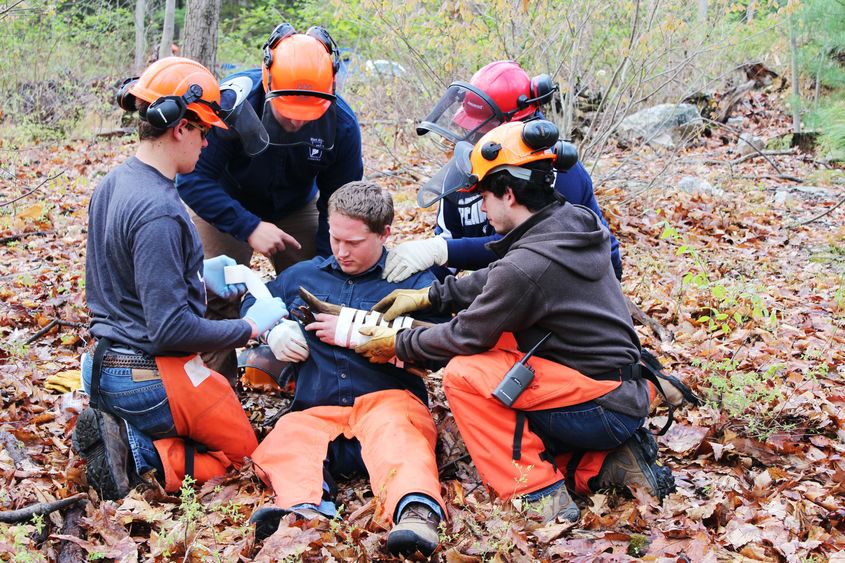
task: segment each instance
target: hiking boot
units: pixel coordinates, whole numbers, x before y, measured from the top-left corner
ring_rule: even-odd
[[[87,407],[80,415],[72,434],[72,443],[74,450],[85,460],[88,484],[96,490],[102,499],[115,500],[125,497],[130,490],[128,472],[130,465],[130,451],[124,422],[109,413]]]
[[[307,507],[303,507],[292,509],[287,509],[276,506],[265,506],[255,511],[249,519],[249,522],[255,524],[255,540],[260,541],[265,539],[277,531],[281,518],[286,515],[292,513],[296,515],[299,519],[309,520],[324,516],[313,508]]]
[[[644,428],[640,428],[621,446],[607,456],[597,477],[597,488],[623,488],[631,484],[636,484],[647,488],[651,494],[662,500],[667,494],[675,490],[674,480],[670,468],[656,464],[657,452],[657,445],[652,434]]]
[[[529,502],[528,515],[538,515],[545,525],[556,521],[560,523],[576,523],[580,517],[580,509],[571,497],[565,485],[561,483],[560,487],[553,492],[535,501]]]
[[[398,521],[388,535],[387,540],[387,550],[394,555],[407,554],[412,554],[419,551],[427,557],[432,555],[439,545],[438,525],[441,519],[439,515],[426,505],[421,503],[411,502],[402,512]]]

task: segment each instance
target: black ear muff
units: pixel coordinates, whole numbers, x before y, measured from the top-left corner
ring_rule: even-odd
[[[529,148],[537,150],[552,148],[558,140],[559,136],[558,128],[551,122],[544,120],[536,120],[525,123],[522,132],[522,140]]]
[[[578,155],[576,147],[570,142],[560,140],[557,141],[552,149],[556,156],[553,165],[559,171],[566,171],[572,168],[578,161]]]
[[[313,37],[319,40],[326,48],[332,59],[333,74],[336,75],[340,69],[341,59],[339,49],[336,43],[327,30],[321,26],[312,26],[306,31],[305,35]]]
[[[502,148],[501,144],[492,141],[484,144],[482,147],[480,152],[482,157],[486,160],[491,161],[495,160],[499,154]]]
[[[287,22],[283,22],[277,26],[271,33],[268,39],[263,46],[264,57],[263,58],[263,62],[268,72],[268,92],[269,90],[269,73],[273,59],[272,52],[279,42],[288,37],[296,33],[294,26]]]
[[[130,112],[136,111],[136,99],[134,95],[129,92],[130,88],[140,79],[136,76],[124,80],[117,90],[115,96],[115,102],[119,107],[125,111]]]
[[[533,100],[531,100],[539,105],[547,103],[556,89],[557,91],[557,86],[553,81],[550,75],[546,74],[541,74],[531,79],[530,88],[530,93]]]
[[[141,117],[155,127],[164,129],[175,127],[186,114],[188,105],[201,100],[203,92],[202,87],[197,84],[191,84],[186,93],[180,96],[173,95],[160,97],[147,108],[145,113]]]

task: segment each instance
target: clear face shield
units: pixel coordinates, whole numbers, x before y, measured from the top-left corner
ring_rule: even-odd
[[[253,85],[251,79],[245,76],[240,76],[227,81],[221,84],[221,117],[230,129],[217,131],[217,135],[224,139],[235,138],[240,139],[245,152],[250,157],[258,156],[265,151],[269,143],[269,137],[254,109],[247,99]]]
[[[481,90],[466,82],[453,82],[431,112],[417,127],[417,135],[424,135],[431,130],[451,143],[467,142],[474,143],[487,132],[507,121],[507,117],[498,107],[494,101]]]
[[[336,107],[334,95],[321,92],[296,90],[274,90],[266,94],[262,118],[262,123],[268,135],[270,145],[279,146],[291,146],[304,145],[316,150],[329,150],[334,147],[336,132]]]
[[[454,153],[452,159],[432,177],[429,181],[422,185],[418,193],[417,202],[420,207],[428,207],[444,198],[462,207],[473,205],[481,197],[476,193],[471,193],[477,182],[477,178],[472,172],[470,157],[474,146],[466,141],[460,141],[455,146]]]

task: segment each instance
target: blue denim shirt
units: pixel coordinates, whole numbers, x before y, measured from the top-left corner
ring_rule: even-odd
[[[357,397],[373,392],[390,389],[407,389],[427,404],[427,393],[422,379],[390,364],[374,364],[352,350],[322,343],[311,331],[304,331],[310,351],[309,359],[297,366],[297,385],[292,410],[302,410],[315,406],[351,406]],[[303,287],[320,299],[334,304],[368,310],[382,298],[395,289],[417,289],[430,286],[436,277],[429,271],[420,272],[399,283],[389,283],[381,278],[387,252],[383,251],[380,260],[366,272],[353,276],[344,273],[334,257],[325,258],[319,257],[290,266],[267,286],[273,295],[282,298],[289,309],[304,304],[298,293],[299,287]],[[242,316],[255,300],[248,293],[241,308]],[[443,316],[420,318],[435,322],[447,321]]]

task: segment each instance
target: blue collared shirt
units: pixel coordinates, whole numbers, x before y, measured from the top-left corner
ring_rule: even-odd
[[[389,389],[407,389],[427,404],[427,393],[422,379],[390,364],[374,364],[352,350],[322,343],[311,331],[304,331],[310,351],[309,359],[297,366],[297,385],[292,410],[302,410],[316,406],[351,406],[357,397],[374,392]],[[353,276],[344,273],[334,257],[325,258],[319,257],[292,265],[266,286],[274,296],[281,297],[289,308],[305,304],[298,293],[299,287],[303,287],[320,299],[334,304],[368,310],[382,298],[395,289],[418,289],[430,286],[436,278],[430,271],[420,272],[399,283],[389,283],[381,278],[387,253],[383,251],[380,260],[366,272]],[[242,315],[255,302],[254,297],[248,294],[242,305]],[[442,317],[429,317],[424,320],[439,322],[446,320]]]

